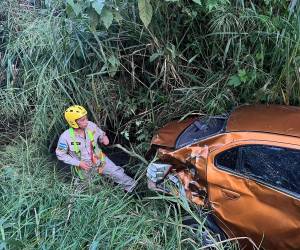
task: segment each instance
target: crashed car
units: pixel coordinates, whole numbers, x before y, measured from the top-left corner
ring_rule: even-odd
[[[193,117],[180,121],[172,121],[156,132],[151,142],[152,148],[157,150],[157,160],[149,165],[147,170],[148,186],[154,190],[169,192],[163,184],[166,180],[173,180],[174,183],[178,182],[188,200],[200,207],[209,209],[212,213],[216,223],[229,238],[246,238],[250,240],[239,240],[240,247],[249,247],[250,243],[265,249],[300,249],[300,187],[299,183],[300,175],[300,107],[273,105],[246,105],[236,108],[228,117]]]

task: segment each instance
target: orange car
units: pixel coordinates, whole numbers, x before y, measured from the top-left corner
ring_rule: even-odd
[[[186,196],[192,203],[211,209],[217,224],[228,237],[248,237],[258,246],[268,249],[300,249],[300,115],[300,108],[288,106],[270,105],[246,105],[238,108],[231,113],[228,118],[222,117],[213,117],[203,118],[195,117],[180,121],[171,122],[159,130],[154,136],[151,143],[153,148],[157,148],[159,161],[149,165],[147,172],[149,188],[159,190],[164,189],[163,181],[174,176],[179,180]],[[240,241],[241,247],[249,245],[249,241]]]

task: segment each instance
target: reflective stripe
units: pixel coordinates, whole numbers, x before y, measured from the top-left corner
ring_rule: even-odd
[[[105,164],[105,155],[95,142],[94,137],[94,135],[91,130],[87,129],[87,134],[91,143],[91,150],[90,155],[91,153],[91,159],[93,163],[93,156],[94,152],[95,154],[99,159],[101,162],[101,166],[104,166]],[[80,161],[81,159],[81,155],[80,148],[78,147],[75,135],[75,132],[73,128],[71,128],[69,129],[70,137],[74,145],[75,152],[76,154],[79,158]],[[80,168],[78,167],[74,167],[75,171],[81,180],[82,179],[84,178],[82,171],[84,171]]]
[[[89,138],[91,142],[94,142],[94,134],[88,129],[87,128],[87,133]]]
[[[69,130],[70,136],[74,145],[75,152],[76,154],[79,158],[80,160],[81,156],[81,153],[79,148],[77,144],[76,138],[75,137],[75,133],[73,128],[70,128]]]
[[[88,128],[87,133],[89,138],[92,144],[93,150],[94,151],[90,153],[92,154],[94,152],[101,162],[102,167],[105,163],[105,155],[95,142],[94,137],[94,135]]]
[[[73,142],[76,155],[80,158],[78,159],[81,160],[81,153],[79,147],[78,147],[75,135],[74,129],[72,128],[70,128],[69,131],[72,142]],[[82,171],[83,170],[79,168],[81,167],[73,166],[73,168],[71,169],[75,170],[71,172],[75,172],[79,178],[83,180],[84,178]]]

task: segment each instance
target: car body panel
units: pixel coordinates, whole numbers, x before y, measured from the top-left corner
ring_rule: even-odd
[[[241,106],[232,112],[227,122],[226,130],[227,132],[240,131],[255,131],[294,136],[300,137],[300,128],[299,124],[300,118],[300,107],[287,106],[279,105],[245,105]]]
[[[251,140],[247,141],[237,141],[233,143],[212,152],[207,159],[207,177],[209,200],[214,213],[219,219],[220,226],[230,237],[249,237],[258,245],[262,244],[265,249],[297,249],[300,245],[300,237],[295,237],[299,234],[300,226],[300,200],[289,194],[257,182],[246,177],[238,175],[216,167],[214,163],[215,156],[219,153],[236,146],[251,144],[249,145],[258,144],[295,148],[300,149],[298,146],[270,141],[256,141]],[[250,138],[256,138],[253,134]],[[273,239],[281,239],[279,241]]]
[[[178,137],[196,118],[181,122],[177,128],[175,121],[159,130],[151,143],[159,147],[159,157],[162,161],[170,163],[174,166],[173,172],[176,172],[184,187],[188,198],[197,205],[210,207],[213,211],[219,225],[230,237],[249,237],[259,246],[269,249],[300,249],[300,208],[299,197],[247,177],[216,167],[213,160],[217,154],[237,145],[269,145],[300,150],[300,126],[298,126],[300,119],[300,108],[272,105],[255,105],[251,106],[243,106],[235,110],[228,119],[225,132],[175,150],[174,146]],[[204,191],[206,195],[200,197],[193,192],[195,185],[200,191]],[[242,241],[247,245],[250,241]],[[193,182],[193,188],[188,184]],[[196,172],[191,171],[194,167]]]
[[[157,132],[153,137],[152,141],[151,142],[152,145],[157,145],[172,148],[176,147],[175,146],[177,137],[181,134],[184,129],[186,128],[196,120],[200,118],[198,117],[190,117],[182,121],[174,121],[170,122],[160,129]]]
[[[205,196],[198,194],[201,193],[207,193],[206,186],[206,162],[208,154],[208,146],[199,147],[198,145],[194,145],[196,146],[187,147],[177,150],[173,152],[166,153],[164,159],[177,159],[180,163],[180,164],[172,162],[176,167],[176,172],[184,187],[186,195],[191,201],[198,205],[204,205]],[[191,171],[192,169],[181,168],[181,166],[187,166],[185,165],[194,166],[196,171],[195,172]],[[199,190],[199,193],[193,195],[193,189],[196,188]],[[194,181],[192,185],[195,187],[190,187],[191,181]]]

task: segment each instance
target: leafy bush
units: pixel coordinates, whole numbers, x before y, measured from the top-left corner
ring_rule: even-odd
[[[89,109],[91,118],[107,130],[115,133],[117,140],[123,137],[136,155],[143,156],[148,148],[153,131],[175,117],[182,117],[191,113],[222,113],[241,103],[279,103],[299,105],[300,101],[299,1],[266,1],[188,0],[140,0],[136,1],[72,0],[8,0],[0,2],[0,140],[3,150],[0,166],[1,180],[0,186],[4,201],[0,208],[1,219],[0,228],[2,244],[13,249],[24,248],[76,248],[106,246],[136,248],[173,248],[183,243],[194,247],[199,245],[191,240],[178,221],[168,221],[176,215],[176,210],[163,200],[159,205],[162,211],[155,210],[150,203],[134,203],[129,197],[124,197],[109,185],[102,189],[99,194],[83,194],[72,206],[72,213],[68,216],[68,201],[73,194],[72,184],[63,183],[52,170],[55,164],[48,157],[50,148],[55,146],[55,140],[66,126],[63,117],[63,111],[69,104],[80,103]],[[137,163],[140,173],[144,173],[145,165]],[[164,218],[172,210],[172,216]],[[114,212],[111,218],[108,211]]]

